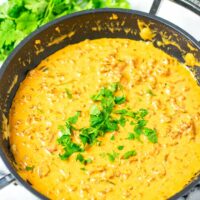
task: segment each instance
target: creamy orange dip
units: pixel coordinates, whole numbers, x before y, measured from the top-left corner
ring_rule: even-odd
[[[93,200],[97,199],[118,200],[124,199],[137,200],[158,200],[167,199],[182,189],[200,169],[200,90],[193,76],[185,66],[162,51],[156,48],[150,43],[125,39],[110,39],[87,40],[74,45],[70,45],[58,51],[41,62],[36,68],[29,72],[16,94],[10,112],[9,120],[11,149],[15,158],[20,176],[31,183],[34,188],[52,200],[86,199]],[[131,140],[127,139],[129,133],[133,132],[133,128],[128,122],[124,127],[120,126],[118,131],[110,132],[99,138],[101,142],[100,146],[95,144],[85,150],[82,154],[85,158],[90,158],[90,162],[86,166],[76,159],[77,153],[72,154],[68,159],[62,161],[58,155],[63,153],[63,149],[57,140],[61,133],[58,128],[62,124],[79,110],[81,113],[75,125],[77,129],[89,125],[89,112],[93,103],[90,97],[98,92],[101,88],[117,82],[121,84],[127,102],[117,106],[121,109],[129,107],[135,112],[142,108],[148,110],[148,114],[145,118],[148,122],[148,127],[156,131],[158,142],[153,144],[142,134],[140,140],[135,139]],[[135,150],[137,154],[125,160],[122,155],[131,150]],[[113,152],[117,154],[116,159],[111,162],[107,155]],[[79,142],[78,132],[74,131],[74,140]],[[120,151],[119,146],[124,146]]]

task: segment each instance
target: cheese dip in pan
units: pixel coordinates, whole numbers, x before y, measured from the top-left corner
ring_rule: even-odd
[[[55,200],[74,200],[83,199],[94,200],[98,199],[115,200],[127,199],[134,200],[164,200],[178,192],[200,171],[200,88],[192,74],[185,65],[155,47],[149,42],[136,41],[127,39],[115,39],[103,38],[94,40],[87,40],[74,45],[70,45],[58,51],[44,60],[34,69],[30,71],[20,86],[13,101],[9,118],[11,149],[15,159],[18,171],[22,178],[30,182],[34,188],[49,198]]]

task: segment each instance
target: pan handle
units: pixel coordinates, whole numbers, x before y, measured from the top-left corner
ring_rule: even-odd
[[[149,13],[153,15],[156,15],[157,12],[161,2],[161,0],[154,0],[150,10]]]
[[[8,174],[4,175],[4,176],[0,178],[0,189],[1,189],[8,185],[12,182],[15,181],[15,177],[11,174]]]

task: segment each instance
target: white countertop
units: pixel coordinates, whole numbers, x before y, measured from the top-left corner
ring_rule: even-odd
[[[162,0],[161,4],[158,11],[157,16],[161,17],[177,25],[189,33],[195,38],[199,41],[200,41],[200,16],[199,16],[183,7],[178,5],[174,3],[169,0]],[[8,186],[0,190],[0,200],[37,200],[37,198],[24,188],[21,186],[13,183]],[[131,2],[133,9],[146,12],[149,12],[150,9],[152,4],[153,0],[128,0]],[[188,196],[187,200],[200,200],[200,190],[196,189]],[[2,161],[0,159],[0,174],[2,173],[1,172],[5,173],[9,173]],[[4,2],[6,0],[0,0],[0,4]],[[184,198],[180,198],[179,200],[184,200]]]

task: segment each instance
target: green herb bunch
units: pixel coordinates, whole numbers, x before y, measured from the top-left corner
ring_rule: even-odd
[[[21,40],[25,38],[26,36],[39,27],[56,18],[78,11],[97,8],[110,7],[129,8],[130,6],[127,0],[8,0],[7,2],[0,6],[0,61],[4,60],[11,52]]]

